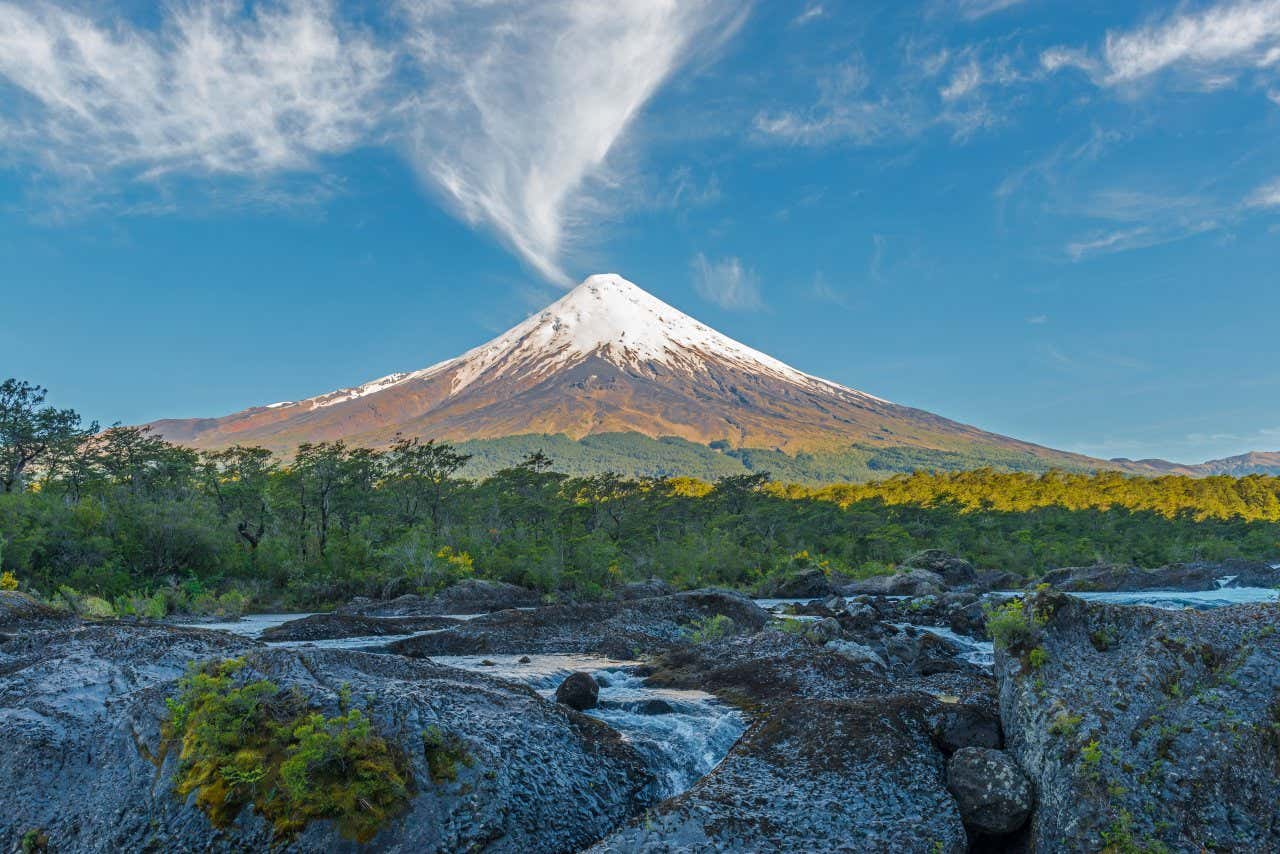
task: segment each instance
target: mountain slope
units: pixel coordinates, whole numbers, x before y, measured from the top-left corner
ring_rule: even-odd
[[[774,449],[789,453],[835,451],[853,447],[905,449],[1025,460],[1036,467],[1093,468],[1104,463],[990,433],[805,374],[709,328],[616,275],[592,276],[563,298],[493,340],[458,357],[418,371],[393,374],[359,386],[303,400],[277,403],[218,418],[158,421],[152,427],[171,441],[203,448],[252,443],[287,452],[304,441],[343,439],[354,445],[382,446],[398,434],[462,441],[532,434],[562,434],[572,439],[599,434],[636,433],[649,437],[677,437],[703,446],[716,441],[718,447]]]

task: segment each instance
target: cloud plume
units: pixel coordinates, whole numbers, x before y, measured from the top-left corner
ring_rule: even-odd
[[[553,280],[566,281],[558,259],[570,231],[592,213],[589,195],[582,192],[589,179],[598,178],[608,155],[655,92],[693,51],[724,36],[740,18],[739,5],[715,0],[600,3],[593,0],[542,0],[536,3],[501,1],[484,3],[484,15],[476,14],[473,3],[418,0],[405,4],[414,34],[410,48],[431,84],[431,94],[417,104],[411,151],[415,166],[471,224],[489,224],[531,265]]]
[[[404,0],[372,13],[376,20],[355,21],[330,0],[199,0],[163,7],[157,24],[147,27],[101,9],[86,14],[46,0],[17,4],[0,0],[0,158],[26,162],[82,183],[156,180],[168,175],[239,175],[257,178],[317,169],[322,159],[363,146],[391,146],[406,153],[417,172],[467,223],[489,227],[528,264],[552,281],[565,282],[561,255],[580,223],[601,214],[591,191],[612,181],[605,162],[650,99],[682,64],[730,36],[742,20],[746,5],[725,0]]]

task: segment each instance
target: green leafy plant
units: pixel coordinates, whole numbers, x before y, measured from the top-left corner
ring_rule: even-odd
[[[736,631],[736,625],[730,617],[722,614],[716,614],[693,621],[687,629],[689,639],[694,643],[705,643],[720,640],[733,635]]]
[[[249,679],[243,658],[203,664],[181,681],[178,696],[167,699],[168,716],[163,729],[166,742],[180,749],[175,791],[181,798],[195,793],[196,802],[216,826],[225,827],[249,804],[271,822],[276,833],[288,838],[316,819],[333,819],[342,835],[363,843],[372,838],[387,819],[405,810],[414,787],[406,758],[393,744],[374,732],[370,720],[357,708],[332,718],[308,707],[303,697],[263,679]]]

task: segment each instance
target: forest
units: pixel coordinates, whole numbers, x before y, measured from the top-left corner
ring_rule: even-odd
[[[432,592],[466,576],[502,580],[541,590],[549,599],[598,597],[628,581],[658,576],[681,588],[718,585],[750,590],[775,577],[814,567],[856,578],[886,572],[920,548],[943,548],[984,567],[1033,577],[1053,567],[1109,562],[1154,566],[1179,561],[1280,556],[1280,477],[1144,478],[1113,473],[918,472],[869,483],[813,487],[777,482],[765,471],[703,480],[686,477],[631,478],[615,474],[568,476],[540,449],[482,479],[462,477],[469,455],[447,443],[401,437],[386,449],[349,447],[340,441],[303,445],[287,460],[254,446],[201,452],[169,443],[143,428],[85,424],[76,412],[45,406],[43,388],[9,379],[0,390],[0,584],[99,615],[234,614],[246,610],[307,610],[331,607],[358,595],[379,597]]]

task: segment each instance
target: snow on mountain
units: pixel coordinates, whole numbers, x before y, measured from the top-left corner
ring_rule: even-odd
[[[252,443],[287,452],[302,442],[342,439],[353,445],[384,446],[398,434],[455,441],[532,434],[562,434],[572,439],[603,433],[637,433],[651,438],[678,437],[698,444],[787,451],[868,449],[892,455],[896,448],[968,458],[991,451],[984,459],[1060,460],[1080,468],[1091,460],[1014,440],[881,399],[805,373],[722,334],[660,300],[615,273],[591,276],[556,302],[479,347],[421,370],[394,373],[361,385],[302,400],[260,406],[219,418],[158,421],[152,427],[170,440],[202,448]]]

